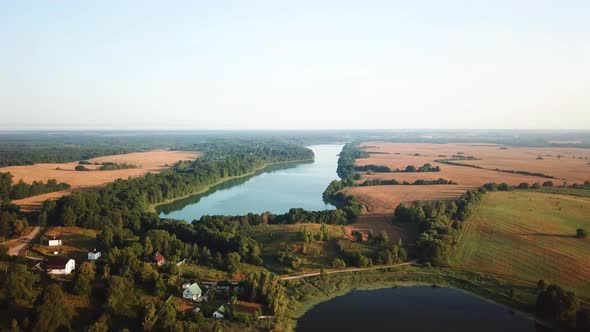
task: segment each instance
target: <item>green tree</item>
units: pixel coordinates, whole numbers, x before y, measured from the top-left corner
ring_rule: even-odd
[[[83,262],[80,266],[78,271],[74,280],[73,290],[75,294],[82,295],[87,295],[91,292],[92,283],[94,280],[96,274],[96,270],[94,262]]]
[[[173,326],[176,320],[176,310],[174,306],[170,303],[164,302],[161,306],[158,312],[158,320],[157,322],[159,327],[164,330],[167,330],[168,328]]]
[[[33,272],[25,265],[19,264],[15,264],[10,268],[6,281],[6,288],[10,297],[14,300],[21,300],[29,303],[33,301],[35,297],[35,293],[33,289],[35,283],[39,281],[39,276]]]
[[[136,297],[134,291],[134,286],[133,281],[127,278],[119,276],[111,276],[108,284],[107,301],[106,305],[108,310],[114,315],[119,315],[129,317],[134,317],[134,312],[133,307],[136,302]]]
[[[73,209],[68,206],[63,210],[61,214],[60,219],[62,225],[68,227],[72,227],[76,226],[76,215],[73,210]]]
[[[37,308],[37,321],[34,328],[35,331],[45,331],[52,332],[62,328],[70,330],[71,328],[71,321],[73,314],[73,310],[65,300],[64,294],[60,286],[55,284],[50,284],[45,290],[41,304]]]
[[[344,269],[346,267],[346,263],[342,260],[338,258],[337,258],[333,260],[332,265],[334,269]]]
[[[110,327],[110,320],[108,316],[104,314],[100,316],[98,320],[89,327],[88,332],[108,332]]]
[[[152,331],[155,325],[158,318],[156,310],[156,306],[154,302],[149,302],[145,307],[143,313],[142,326],[143,330],[148,332]]]

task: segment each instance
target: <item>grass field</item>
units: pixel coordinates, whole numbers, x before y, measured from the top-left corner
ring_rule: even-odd
[[[542,279],[548,282],[555,282],[585,298],[590,298],[590,238],[580,239],[573,237],[577,228],[590,229],[590,199],[570,196],[526,191],[488,193],[479,209],[463,230],[456,250],[453,255],[452,266],[458,268],[505,276],[532,282]]]
[[[262,252],[261,256],[264,261],[264,265],[274,272],[283,273],[291,273],[296,271],[286,268],[275,259],[276,254],[285,246],[290,246],[297,257],[302,258],[303,261],[300,268],[297,272],[310,271],[316,271],[323,267],[331,266],[332,260],[337,257],[336,241],[339,239],[348,239],[344,226],[337,226],[327,225],[331,241],[316,241],[308,245],[310,247],[315,247],[319,249],[320,254],[316,256],[302,253],[301,251],[303,243],[300,237],[300,233],[304,228],[314,233],[319,233],[320,228],[320,224],[295,224],[293,225],[269,225],[252,227],[250,235],[262,245]]]
[[[32,249],[34,251],[45,256],[53,256],[54,251],[59,251],[59,254],[67,257],[74,258],[78,263],[87,260],[87,253],[97,247],[96,236],[99,230],[91,229],[87,229],[75,227],[52,227],[45,234],[44,239],[42,244],[35,244]],[[47,246],[47,238],[52,236],[62,237],[63,246]]]

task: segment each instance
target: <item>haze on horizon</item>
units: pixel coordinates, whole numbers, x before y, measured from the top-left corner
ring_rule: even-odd
[[[24,1],[0,3],[0,102],[0,130],[29,129],[378,129],[415,128],[590,129],[590,2],[586,1],[467,1],[429,1],[388,1],[214,1],[125,1],[76,2]]]

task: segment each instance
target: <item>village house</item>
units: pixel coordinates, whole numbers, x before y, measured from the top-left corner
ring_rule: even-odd
[[[88,253],[88,260],[96,260],[101,256],[101,252],[100,251],[96,251],[96,249],[92,250],[94,251]]]
[[[159,267],[160,267],[165,264],[165,259],[163,255],[162,255],[158,252],[156,252],[153,257],[152,259],[155,264]]]
[[[224,318],[225,311],[225,307],[226,306],[222,305],[213,313],[212,317],[217,319],[221,319]]]
[[[62,244],[62,239],[58,237],[54,236],[48,240],[48,246],[61,246]]]
[[[201,297],[202,295],[202,291],[200,287],[199,287],[197,283],[192,283],[185,288],[183,292],[183,298],[188,299],[195,301]]]
[[[65,257],[49,257],[46,264],[46,269],[48,274],[63,275],[67,275],[71,273],[75,268],[75,260]]]

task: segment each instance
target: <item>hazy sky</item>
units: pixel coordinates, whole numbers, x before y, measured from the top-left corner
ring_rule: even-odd
[[[432,1],[278,1],[57,1],[0,0],[0,129],[37,128],[171,129],[366,128],[568,128],[590,129],[590,1],[496,0]]]

